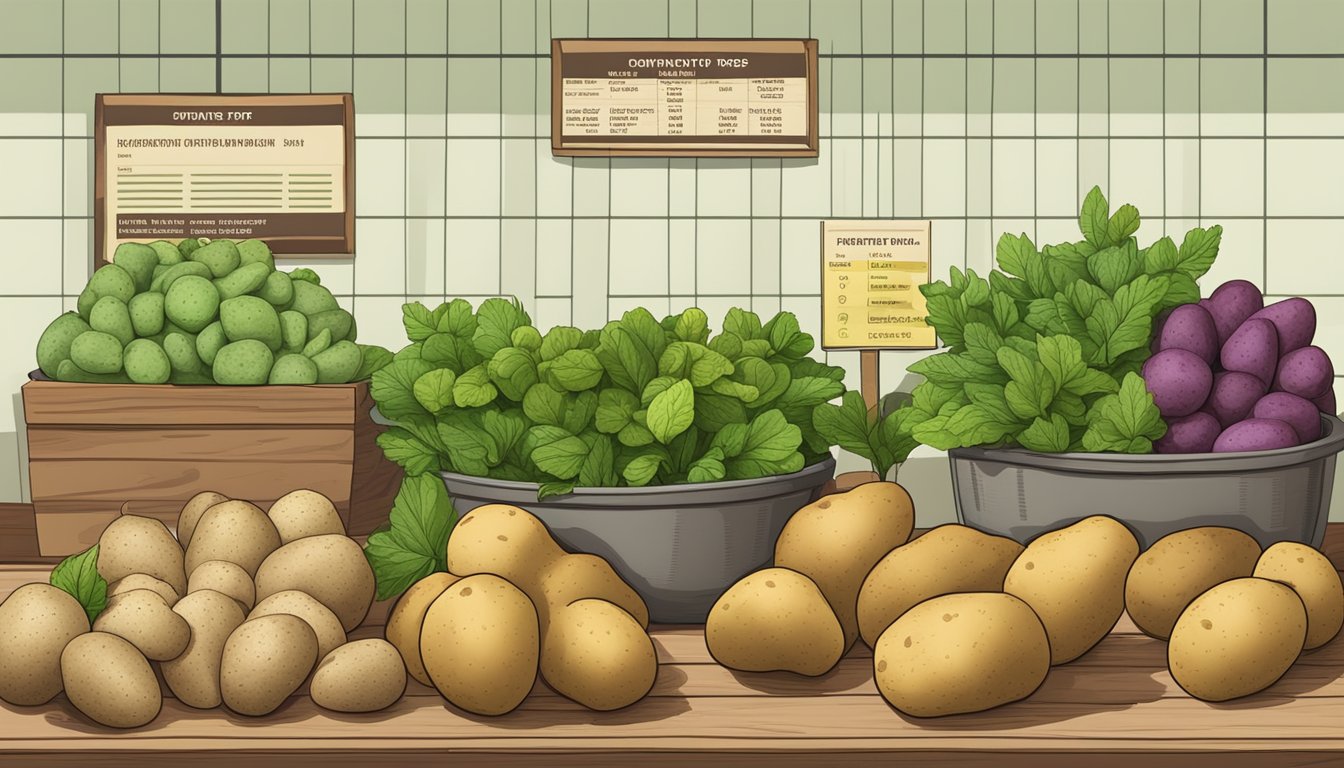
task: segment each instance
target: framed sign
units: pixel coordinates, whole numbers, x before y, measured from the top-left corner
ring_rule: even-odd
[[[817,157],[818,153],[818,115],[817,40],[730,40],[558,39],[552,40],[552,151],[559,156]]]
[[[835,350],[934,349],[938,346],[935,329],[927,324],[927,304],[918,286],[931,281],[931,221],[867,220],[828,220],[821,223],[822,304],[822,348]]]
[[[354,142],[352,94],[252,95],[148,94],[98,94],[95,103],[95,224],[94,267],[109,260],[118,243],[193,238],[263,239],[276,253],[286,256],[352,254],[354,237]]]

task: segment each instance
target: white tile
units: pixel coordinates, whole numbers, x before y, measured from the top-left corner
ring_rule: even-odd
[[[1344,215],[1344,195],[1340,190],[1340,179],[1344,178],[1344,142],[1337,139],[1269,139],[1268,144],[1267,215]]]
[[[449,219],[447,223],[446,235],[447,257],[445,261],[446,281],[446,295],[496,295],[499,291],[500,282],[499,267],[499,221],[495,219]]]
[[[404,203],[405,171],[404,141],[397,139],[356,139],[356,215],[403,215],[405,211]]]
[[[1041,139],[1036,142],[1036,205],[1039,215],[1048,216],[1071,215],[1076,214],[1077,158],[1077,139]]]
[[[1033,134],[1035,122],[1035,114],[1028,112],[994,112],[993,117],[993,133],[996,137],[1003,136],[1020,136],[1027,137]]]
[[[1200,141],[1193,139],[1165,140],[1165,216],[1196,216],[1199,210],[1201,192],[1200,185]]]
[[[356,135],[360,137],[392,136],[401,137],[406,133],[406,122],[404,113],[384,114],[361,112],[357,112],[355,118],[355,125]]]
[[[512,138],[503,140],[502,147],[503,154],[500,173],[502,180],[501,207],[504,216],[533,216],[536,212],[537,201],[536,180],[536,162],[531,139]]]
[[[835,217],[859,217],[863,215],[863,199],[864,179],[870,171],[865,161],[863,142],[857,139],[832,140],[831,147],[832,166],[831,205],[831,215]]]
[[[1113,210],[1126,203],[1134,205],[1142,216],[1161,216],[1163,212],[1163,142],[1159,139],[1112,139],[1111,144],[1111,163],[1110,182],[1107,196]]]
[[[898,140],[892,141],[892,163],[895,179],[892,215],[898,217],[910,217],[922,215],[923,209],[923,192],[921,180],[922,175],[926,173],[921,152],[921,140]]]
[[[1035,144],[1030,140],[1004,140],[996,139],[993,144],[993,203],[992,212],[996,215],[1033,215],[1036,208],[1035,174],[1036,169]]]
[[[814,340],[819,340],[821,336],[821,302],[819,295],[802,297],[793,296],[781,298],[781,311],[793,313],[798,321],[800,330],[813,336]],[[820,349],[816,348],[811,356],[815,359],[820,359],[822,355]],[[857,356],[856,354],[854,370],[857,376]]]
[[[63,274],[62,281],[64,295],[78,295],[83,289],[89,279],[93,244],[92,239],[92,221],[87,219],[67,219],[62,222],[64,233]]]
[[[574,165],[574,181],[573,194],[574,216],[607,216],[610,212],[610,173],[612,160],[604,158],[576,158]]]
[[[610,259],[608,280],[611,295],[634,295],[665,294],[668,290],[668,219],[610,219]]]
[[[500,212],[500,141],[481,139],[448,139],[446,145],[448,172],[445,201],[447,214],[451,216],[497,216]]]
[[[694,159],[677,158],[669,160],[669,216],[695,216],[697,205],[697,172],[699,161]]]
[[[668,239],[670,276],[670,292],[674,294],[695,294],[696,278],[696,248],[697,244],[696,221],[688,219],[675,219],[669,221]]]
[[[536,145],[536,173],[538,216],[570,215],[572,211],[572,159],[554,157],[551,152],[548,140],[537,140]]]
[[[759,220],[752,222],[751,263],[752,274],[751,287],[753,293],[763,293],[774,294],[780,292],[781,253],[781,221]]]
[[[1080,139],[1078,148],[1077,199],[1079,205],[1093,187],[1100,187],[1105,194],[1110,188],[1109,176],[1109,163],[1108,140]],[[1106,194],[1108,201],[1112,195]]]
[[[966,140],[966,173],[963,181],[965,193],[965,215],[985,217],[991,214],[993,201],[991,200],[993,188],[991,180],[993,145],[991,140],[978,138]]]
[[[697,216],[750,216],[752,188],[750,167],[744,160],[709,158],[700,160],[697,175]]]
[[[501,273],[501,293],[517,298],[526,307],[532,306],[536,291],[536,219],[515,219],[502,221],[500,251]]]
[[[354,280],[355,266],[353,261],[347,258],[276,258],[276,269],[284,271],[291,271],[298,268],[307,268],[313,270],[318,276],[322,285],[337,297],[348,297],[354,294]],[[356,226],[356,237],[357,239],[359,226]]]
[[[1264,224],[1263,220],[1233,219],[1219,219],[1215,217],[1203,219],[1200,224],[1204,229],[1217,225],[1224,228],[1217,257],[1212,267],[1200,281],[1201,287],[1209,291],[1227,281],[1235,279],[1248,280],[1264,290]],[[1189,227],[1178,229],[1169,226],[1167,231],[1179,247]]]
[[[572,301],[567,298],[539,298],[536,302],[536,308],[533,314],[534,325],[543,333],[556,326],[569,326],[572,322]]]
[[[865,140],[866,155],[873,158],[871,168],[865,179],[869,186],[865,190],[865,203],[864,216],[869,217],[893,217],[896,179],[893,160],[894,142],[891,138]]]
[[[957,112],[955,113],[925,113],[923,125],[925,137],[964,137],[968,132],[967,116],[963,113]]]
[[[1144,136],[1161,135],[1163,130],[1163,115],[1159,113],[1155,114],[1147,113],[1127,113],[1115,112],[1110,115],[1109,131],[1112,136]]]
[[[751,230],[750,221],[746,219],[712,219],[699,221],[697,236],[697,265],[696,274],[697,294],[750,294],[751,273],[750,260],[751,248],[750,244]]]
[[[642,297],[612,297],[607,300],[607,317],[613,320],[619,319],[627,312],[643,308],[653,315],[655,319],[660,320],[672,312],[671,299],[667,297],[656,298]]]
[[[360,219],[356,227],[356,248],[355,290],[358,295],[376,294],[407,294],[405,220],[395,219]]]
[[[91,202],[93,194],[92,156],[93,140],[79,139],[64,141],[64,216],[91,216]]]
[[[571,289],[571,222],[567,220],[539,220],[537,232],[537,266],[536,281],[538,294],[551,296],[568,295]]]
[[[0,293],[12,295],[60,295],[63,267],[62,261],[54,257],[54,252],[60,249],[62,240],[62,221],[55,219],[30,220],[20,219],[0,219],[0,242],[8,256],[6,260],[8,267]]]
[[[411,219],[406,221],[406,234],[405,277],[407,291],[411,293],[441,294],[445,288],[445,221],[441,219]]]
[[[1036,135],[1043,137],[1075,137],[1079,134],[1078,125],[1078,116],[1076,112],[1047,112],[1036,115]]]
[[[1200,130],[1203,136],[1241,136],[1262,134],[1265,128],[1265,116],[1263,112],[1212,113],[1206,112],[1200,116]]]
[[[1268,221],[1267,292],[1299,296],[1313,294],[1344,294],[1344,271],[1334,267],[1344,258],[1344,221],[1337,219],[1278,219]],[[1341,358],[1341,372],[1344,372],[1344,358]],[[1323,270],[1321,265],[1333,265]]]
[[[0,178],[8,179],[8,183],[0,184],[0,211],[9,216],[61,216],[62,144],[61,139],[0,139]],[[14,183],[21,178],[22,183]]]
[[[953,221],[939,222],[935,221],[931,235],[932,253],[931,257],[934,280],[948,280],[952,266],[964,269],[966,262],[966,229],[962,221]]]
[[[923,160],[925,171],[923,185],[924,216],[959,216],[965,214],[965,203],[966,145],[965,140],[944,139],[931,139],[925,141]]]
[[[820,226],[817,221],[799,220],[784,220],[782,224],[780,247],[781,262],[780,291],[785,294],[817,294],[820,290],[821,260],[820,251]]]
[[[1035,235],[1033,241],[1038,248],[1048,244],[1058,244],[1076,242],[1083,239],[1076,217],[1065,219],[1038,219],[1035,223]]]
[[[830,214],[832,194],[831,154],[833,142],[827,139],[821,139],[819,158],[783,160],[782,181],[783,185],[782,216],[826,216]]]
[[[778,160],[759,159],[752,161],[751,173],[752,177],[752,216],[780,216],[782,197],[782,162]]]
[[[665,216],[668,212],[669,169],[667,160],[652,158],[631,158],[612,168],[611,177],[611,214],[618,216]]]
[[[609,249],[607,234],[607,220],[579,220],[574,222],[574,260],[573,293],[575,324],[581,328],[601,328],[607,320],[607,277]]]
[[[395,352],[409,344],[402,321],[402,307],[405,299],[398,297],[376,297],[362,296],[356,304],[355,318],[358,328],[358,339],[359,343],[379,345]]]
[[[985,277],[995,266],[995,245],[998,235],[993,222],[988,219],[979,218],[966,220],[963,230],[966,238],[965,259],[966,268],[974,270],[980,277]],[[939,279],[947,277],[935,274],[933,279]]]
[[[413,216],[442,216],[445,212],[446,175],[448,171],[445,141],[437,139],[413,140],[406,142],[406,214]],[[470,186],[474,185],[474,181],[459,178],[456,184]]]
[[[8,318],[34,318],[33,322],[12,322],[7,324],[6,332],[0,335],[0,354],[6,360],[15,361],[0,373],[0,388],[7,392],[18,393],[27,379],[28,373],[37,367],[33,356],[39,337],[48,324],[62,312],[62,299],[58,297],[0,298],[0,316]],[[0,406],[0,433],[15,431],[16,421],[15,408]]]
[[[1264,143],[1259,140],[1231,139],[1204,139],[1201,143],[1201,188],[1202,192],[1201,213],[1205,216],[1234,215],[1262,215],[1264,211]]]
[[[1270,137],[1286,135],[1336,136],[1344,133],[1344,113],[1334,111],[1314,112],[1288,112],[1270,111],[1267,120],[1266,128]]]

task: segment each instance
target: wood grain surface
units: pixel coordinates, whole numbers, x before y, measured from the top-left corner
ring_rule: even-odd
[[[367,393],[368,382],[335,385],[238,387],[234,386],[179,386],[116,384],[87,384],[47,381],[30,381],[21,387],[27,425],[75,425],[144,426],[289,424],[294,425],[351,425],[354,421],[354,404]],[[128,414],[134,414],[135,422],[128,422]]]

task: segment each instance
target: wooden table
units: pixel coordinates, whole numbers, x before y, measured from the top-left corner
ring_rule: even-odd
[[[652,633],[661,663],[656,685],[648,698],[618,713],[594,713],[554,694],[541,683],[518,710],[500,718],[474,717],[454,709],[433,691],[412,682],[405,697],[386,712],[344,716],[319,709],[301,692],[274,714],[256,720],[220,710],[198,711],[166,698],[159,719],[139,730],[122,732],[98,726],[79,714],[62,696],[45,706],[25,708],[0,704],[0,765],[141,768],[149,766],[440,766],[444,765],[647,766],[727,765],[738,766],[925,764],[968,766],[1060,766],[1151,768],[1158,766],[1344,766],[1344,638],[1304,657],[1266,693],[1220,706],[1191,699],[1175,685],[1165,667],[1165,645],[1140,634],[1126,616],[1108,638],[1078,661],[1052,670],[1044,686],[1027,700],[984,713],[921,721],[901,716],[885,704],[873,685],[870,653],[861,643],[826,677],[810,680],[787,674],[738,674],[717,665],[708,654],[700,627],[655,627]],[[46,566],[0,565],[0,599],[22,583],[46,579]],[[379,636],[386,605],[381,605],[355,636]],[[1339,551],[1339,535],[1332,532],[1326,551]]]

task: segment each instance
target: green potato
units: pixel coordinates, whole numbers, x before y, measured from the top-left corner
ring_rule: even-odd
[[[280,319],[273,306],[259,297],[245,295],[228,299],[221,303],[219,309],[220,320],[226,337],[232,342],[247,339],[254,339],[264,342],[273,353],[281,348],[283,339]]]
[[[260,288],[265,284],[270,271],[266,264],[256,263],[245,264],[224,277],[213,281],[222,299],[228,299],[252,293]]]
[[[126,373],[133,382],[141,384],[162,384],[168,381],[172,372],[170,362],[163,348],[148,339],[135,339],[125,348],[123,365]]]
[[[294,300],[294,288],[290,276],[284,272],[274,271],[269,273],[264,284],[257,295],[278,308],[288,309]]]
[[[200,332],[196,338],[196,350],[201,360],[207,365],[213,365],[218,352],[228,341],[220,321],[215,321]]]
[[[237,243],[236,247],[239,253],[241,264],[245,266],[251,264],[262,264],[266,266],[268,272],[274,270],[274,262],[272,251],[266,243],[260,240],[248,239]]]
[[[311,358],[317,369],[317,384],[337,384],[349,382],[359,369],[362,359],[362,354],[357,345],[352,342],[341,340]]]
[[[136,293],[136,282],[129,271],[116,263],[105,265],[96,270],[91,277],[86,289],[92,292],[94,301],[105,296],[114,296],[127,304]]]
[[[80,369],[95,374],[114,374],[121,371],[123,362],[122,355],[123,347],[116,337],[104,332],[91,330],[76,337],[71,343],[70,358]]]
[[[211,275],[210,269],[206,265],[192,261],[185,261],[169,267],[151,283],[150,290],[155,292],[166,293],[176,280],[185,276],[192,275],[209,279]]]
[[[94,374],[84,370],[69,359],[62,361],[58,367],[57,377],[59,381],[83,383],[131,383],[130,378],[123,373],[103,374]]]
[[[275,362],[270,373],[268,383],[276,385],[309,385],[318,383],[319,375],[319,370],[314,361],[300,354],[288,353],[280,356]]]
[[[56,378],[58,368],[61,362],[69,358],[72,343],[79,335],[92,329],[78,313],[66,312],[56,318],[44,331],[39,339],[36,355],[39,367],[48,377]]]
[[[114,252],[112,262],[126,271],[132,278],[136,290],[141,292],[148,289],[152,281],[154,268],[160,264],[159,256],[155,249],[147,245],[138,243],[121,243]],[[129,303],[129,297],[122,300]]]
[[[220,306],[220,296],[214,285],[203,277],[188,275],[175,281],[167,291],[165,299],[165,313],[170,321],[191,332],[199,332],[216,319]]]
[[[324,287],[305,281],[295,281],[291,279],[294,295],[294,300],[291,308],[310,316],[323,311],[340,309],[339,305],[331,292]]]
[[[214,278],[223,277],[239,267],[241,259],[237,246],[231,240],[214,240],[191,253],[189,259],[206,265]]]
[[[215,357],[212,367],[213,378],[217,383],[227,385],[261,385],[267,383],[274,360],[273,354],[266,344],[256,339],[244,339],[227,344],[220,349]]]
[[[155,252],[159,265],[166,268],[183,262],[184,256],[178,247],[167,241],[159,240],[148,244]]]
[[[128,306],[130,320],[132,324],[136,335],[142,337],[150,337],[162,332],[165,322],[164,303],[165,299],[164,295],[153,291],[138,294],[132,299]]]
[[[307,342],[308,326],[308,318],[300,312],[287,310],[279,313],[283,339],[283,345],[286,351],[293,352],[301,352]]]
[[[132,341],[136,336],[127,305],[114,296],[104,296],[97,301],[91,310],[89,324],[93,330],[109,334],[117,338],[121,345],[125,345]]]

